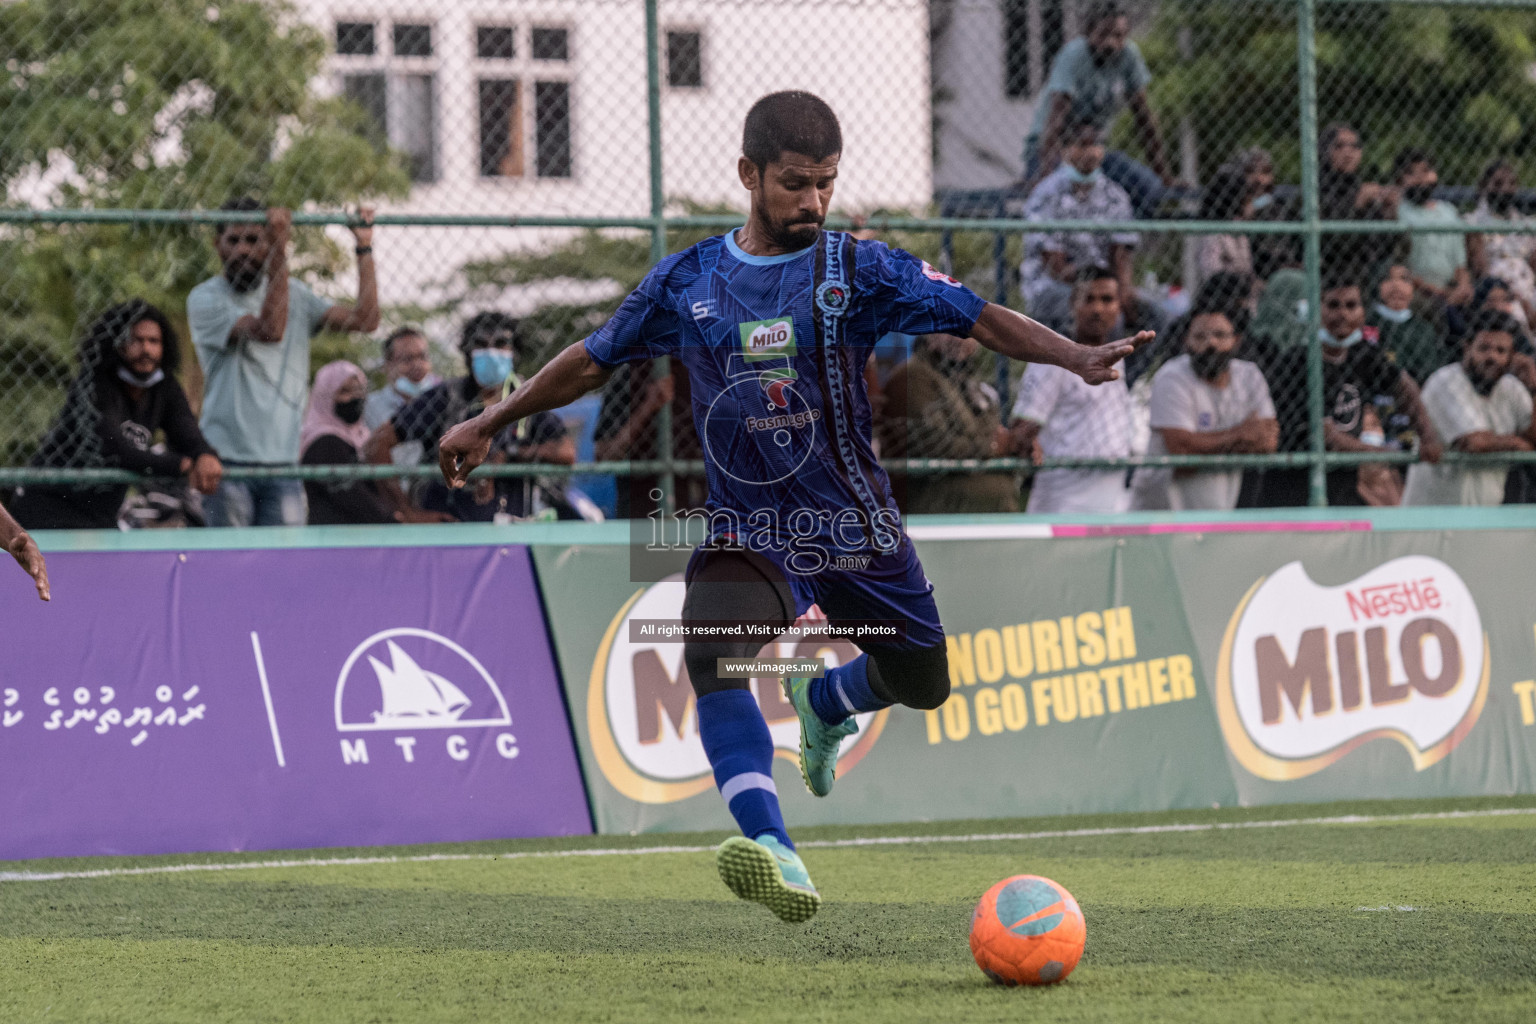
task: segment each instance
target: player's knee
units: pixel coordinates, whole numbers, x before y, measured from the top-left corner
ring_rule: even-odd
[[[947,646],[942,644],[913,651],[892,652],[875,658],[884,686],[897,702],[908,707],[921,710],[931,710],[942,706],[950,695],[950,682],[947,661]]]
[[[684,645],[683,661],[688,672],[690,681],[697,697],[727,689],[749,689],[749,680],[741,678],[721,678],[718,674],[718,663],[720,658],[743,658],[749,656],[736,649],[740,645],[689,642]]]

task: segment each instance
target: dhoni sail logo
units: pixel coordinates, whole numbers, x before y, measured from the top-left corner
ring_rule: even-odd
[[[508,726],[512,722],[504,696],[484,666],[460,645],[433,632],[401,627],[373,635],[357,647],[347,659],[338,678],[335,699],[336,728],[341,731],[396,730]]]
[[[638,802],[656,804],[675,802],[712,789],[715,782],[699,736],[694,693],[684,664],[682,642],[631,637],[630,620],[680,620],[686,586],[677,574],[633,595],[611,620],[594,657],[587,697],[587,728],[593,755],[607,781],[623,795]],[[771,732],[776,756],[798,764],[799,725],[793,708],[785,699],[777,679],[753,679],[752,690]],[[834,665],[849,661],[859,653],[852,644],[812,635],[796,641],[776,640],[764,646],[760,657],[820,657]],[[859,733],[845,741],[838,758],[838,775],[842,776],[867,753],[882,732],[888,711],[858,716]]]
[[[1253,584],[1232,615],[1220,648],[1216,692],[1218,716],[1229,749],[1245,769],[1260,777],[1278,781],[1298,779],[1320,771],[1369,741],[1386,738],[1402,744],[1418,771],[1440,762],[1471,731],[1487,699],[1489,676],[1488,643],[1473,596],[1457,573],[1438,559],[1416,555],[1394,559],[1344,585],[1328,587],[1313,582],[1298,561]]]

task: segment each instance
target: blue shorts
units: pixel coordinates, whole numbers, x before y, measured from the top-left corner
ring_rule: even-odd
[[[926,576],[910,539],[903,534],[900,545],[892,553],[871,555],[869,563],[859,568],[829,568],[813,574],[800,574],[787,569],[774,552],[752,553],[748,556],[755,563],[768,562],[793,593],[796,615],[802,615],[815,603],[833,625],[862,621],[892,621],[904,624],[905,634],[888,642],[872,640],[855,641],[866,653],[877,649],[916,650],[944,644],[944,634],[933,596],[933,586]],[[704,559],[715,553],[739,553],[728,547],[701,546],[692,553],[684,577],[691,582]]]

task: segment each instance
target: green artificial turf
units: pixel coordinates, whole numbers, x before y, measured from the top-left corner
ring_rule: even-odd
[[[1343,814],[1391,815],[1505,808],[1536,810],[1536,800],[1516,799],[1287,808],[1065,819],[803,830],[796,835],[826,903],[811,924],[788,926],[728,895],[706,851],[499,858],[493,854],[713,844],[721,835],[598,837],[405,849],[63,861],[0,865],[4,872],[78,871],[205,862],[443,853],[469,859],[0,881],[0,1022],[185,1022],[774,1021],[1392,1021],[1530,1021],[1536,1012],[1536,813],[1193,831],[831,847],[813,844],[848,838],[1142,827],[1174,823],[1249,822]],[[1067,982],[1044,990],[1003,989],[987,982],[971,961],[965,938],[974,901],[997,879],[1024,872],[1052,877],[1076,894],[1089,925],[1086,954]]]

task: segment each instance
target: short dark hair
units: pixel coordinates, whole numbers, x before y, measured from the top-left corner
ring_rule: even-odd
[[[1487,188],[1495,174],[1502,170],[1518,171],[1516,167],[1510,160],[1501,157],[1490,162],[1483,170],[1478,181],[1478,193],[1484,192]]]
[[[512,335],[512,345],[515,352],[522,354],[524,340],[521,329],[521,321],[506,313],[492,310],[479,312],[464,323],[461,333],[460,350],[466,352],[471,350],[476,339],[489,334],[508,332]]]
[[[1083,20],[1083,27],[1085,33],[1090,31],[1104,21],[1129,16],[1123,6],[1116,0],[1101,0],[1088,7]]]
[[[1467,336],[1468,342],[1478,334],[1486,332],[1506,333],[1513,339],[1518,339],[1522,332],[1519,322],[1511,315],[1502,311],[1493,309],[1483,309],[1473,317]]]
[[[812,93],[798,90],[770,93],[755,102],[746,115],[743,132],[743,155],[762,171],[785,152],[797,153],[819,162],[841,153],[843,142],[838,118],[827,103]]]
[[[1416,164],[1427,163],[1434,167],[1434,159],[1427,150],[1419,147],[1404,147],[1397,155],[1394,161],[1392,175],[1393,181],[1398,181],[1411,168]]]
[[[1095,141],[1102,141],[1103,130],[1100,125],[1089,118],[1081,116],[1069,116],[1062,128],[1060,135],[1061,145],[1066,146],[1075,141],[1082,133],[1091,131],[1095,136]]]
[[[228,200],[220,206],[220,211],[239,212],[251,212],[265,210],[264,206],[260,201],[253,197],[246,195]],[[230,222],[217,221],[213,224],[215,237],[221,236],[229,225]]]
[[[1074,293],[1079,286],[1087,285],[1103,280],[1108,280],[1116,282],[1118,294],[1119,279],[1111,268],[1102,264],[1089,264],[1080,269],[1075,276],[1073,289]]]
[[[1247,302],[1252,293],[1254,279],[1249,274],[1232,271],[1222,271],[1214,274],[1203,283],[1197,291],[1188,314],[1187,322],[1191,324],[1196,316],[1218,314],[1226,317],[1240,336],[1246,333],[1249,322]]]
[[[425,335],[421,329],[413,325],[403,325],[390,333],[381,343],[383,357],[387,362],[392,356],[392,348],[394,343],[402,337],[421,337],[425,339]]]
[[[1365,293],[1365,287],[1362,283],[1362,275],[1354,261],[1348,261],[1325,270],[1320,281],[1319,297],[1337,289],[1353,287],[1357,289],[1363,297]]]

